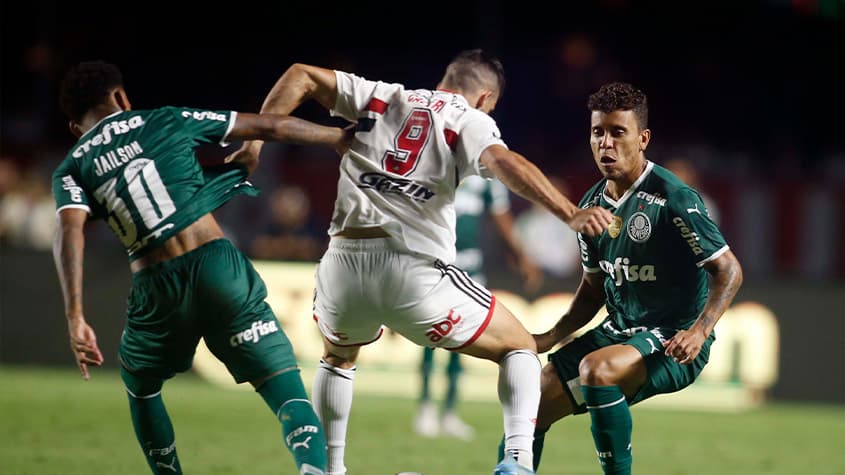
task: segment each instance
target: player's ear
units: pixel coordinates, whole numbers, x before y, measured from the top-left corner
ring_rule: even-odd
[[[476,101],[475,108],[482,111],[486,113],[490,113],[495,107],[496,103],[496,97],[492,91],[487,90],[483,90],[479,95]]]
[[[120,109],[124,111],[128,111],[132,110],[131,104],[126,93],[124,89],[119,87],[115,89],[112,93],[113,98],[115,102]]]
[[[68,126],[70,131],[74,136],[78,138],[82,136],[83,135],[83,131],[81,129],[79,125],[72,121],[68,121]]]
[[[645,151],[650,141],[651,133],[650,129],[644,129],[644,130],[640,132],[640,147],[639,147],[641,152]]]

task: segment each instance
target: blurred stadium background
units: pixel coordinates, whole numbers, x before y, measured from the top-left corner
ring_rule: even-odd
[[[447,8],[383,2],[235,2],[222,8],[188,2],[180,14],[162,1],[142,4],[36,1],[2,3],[2,80],[0,90],[0,422],[10,428],[0,439],[0,474],[62,473],[62,456],[46,450],[53,442],[43,434],[68,431],[93,437],[99,430],[98,408],[84,404],[86,386],[77,380],[68,348],[61,296],[50,254],[55,215],[48,177],[73,142],[57,104],[57,84],[66,68],[80,60],[103,58],[120,66],[135,109],[170,105],[255,111],[276,79],[293,62],[315,63],[413,87],[434,87],[451,57],[461,49],[481,46],[497,54],[505,64],[508,86],[494,114],[508,144],[557,178],[570,197],[577,198],[599,177],[588,151],[586,97],[605,81],[630,81],[649,94],[653,139],[647,157],[658,164],[682,166],[710,201],[727,240],[743,264],[747,280],[729,314],[721,320],[711,365],[700,381],[683,393],[654,399],[654,416],[639,416],[659,428],[652,438],[673,441],[677,431],[711,420],[759,431],[733,439],[738,446],[782,430],[782,445],[748,445],[757,462],[745,466],[741,456],[714,467],[650,469],[650,473],[797,473],[804,457],[788,449],[817,436],[825,442],[803,450],[839,464],[813,473],[845,473],[845,385],[841,355],[845,342],[845,134],[841,131],[845,78],[845,0],[772,0],[698,3],[621,0],[561,3],[489,1],[453,2]],[[296,348],[307,380],[320,351],[318,334],[309,317],[313,266],[325,246],[337,175],[337,159],[331,152],[305,147],[268,145],[253,181],[264,191],[258,199],[237,198],[216,212],[230,238],[253,257],[270,288],[272,304]],[[130,277],[125,257],[107,227],[98,222],[90,227],[86,260],[86,309],[108,361],[92,378],[107,380],[121,425],[103,440],[125,439],[127,466],[142,471],[120,392],[114,359]],[[483,240],[490,286],[534,330],[545,329],[563,310],[580,277],[571,244],[541,251],[550,263],[541,290],[525,292],[493,232]],[[362,353],[356,405],[396,405],[402,415],[377,433],[410,433],[419,350],[399,338],[387,337]],[[492,431],[474,442],[482,465],[493,459],[497,437],[494,366],[471,361],[462,389],[461,411],[479,427],[492,418]],[[197,360],[196,377],[178,388],[208,399],[208,410],[248,412],[231,397],[204,396],[206,382],[234,387],[201,347]],[[575,419],[558,446],[577,440],[581,451],[559,456],[562,464],[579,459],[568,473],[596,473],[585,420]],[[33,419],[6,417],[31,411],[47,414],[59,396],[38,395],[41,377],[55,382],[48,389],[76,397],[79,423],[61,425],[62,413]],[[531,237],[543,219],[523,200],[512,195],[514,210],[527,248],[541,248]],[[710,427],[688,435],[686,456],[715,437]],[[296,114],[322,123],[333,123],[324,111],[309,103]],[[413,445],[407,461],[421,464],[426,450]],[[201,149],[203,160],[220,159],[221,150]],[[369,437],[361,419],[350,437]],[[447,452],[456,448],[438,440],[432,448]],[[428,475],[456,473],[434,465]],[[419,470],[414,466],[390,466],[390,470]]]

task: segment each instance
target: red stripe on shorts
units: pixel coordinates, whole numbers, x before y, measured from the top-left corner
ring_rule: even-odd
[[[494,295],[491,294],[491,304],[489,308],[488,313],[484,321],[470,339],[462,345],[455,347],[447,348],[445,347],[443,348],[452,351],[462,349],[469,346],[477,340],[488,326],[492,318],[496,303],[496,299]]]

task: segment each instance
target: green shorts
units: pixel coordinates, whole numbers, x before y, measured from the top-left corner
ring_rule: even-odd
[[[267,294],[265,285],[249,260],[226,239],[218,239],[176,258],[146,268],[133,274],[133,282],[128,301],[127,319],[119,347],[119,357],[122,364],[130,373],[166,379],[190,369],[197,344],[202,337],[210,351],[223,362],[238,383],[254,380],[296,365],[292,347],[270,307],[265,301]]]
[[[673,358],[665,356],[663,342],[671,338],[677,330],[664,328],[654,328],[627,335],[615,329],[609,319],[600,324],[548,356],[549,360],[553,365],[564,388],[573,402],[576,415],[587,411],[580,388],[579,366],[582,359],[588,354],[601,348],[615,344],[623,344],[632,346],[638,350],[643,357],[648,372],[646,381],[637,393],[628,399],[628,404],[632,405],[658,394],[665,394],[681,390],[694,382],[708,361],[710,347],[715,338],[712,333],[705,341],[699,354],[691,364],[683,365],[675,362]]]

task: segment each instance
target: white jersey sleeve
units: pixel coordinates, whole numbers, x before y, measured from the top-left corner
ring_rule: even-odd
[[[334,234],[348,227],[382,227],[410,251],[431,256],[451,264],[455,255],[455,189],[460,181],[471,175],[492,176],[479,162],[480,154],[489,146],[495,144],[506,146],[495,122],[490,116],[470,106],[462,96],[448,91],[406,90],[401,84],[372,81],[344,72],[336,71],[338,95],[332,114],[356,123],[355,140],[341,161],[336,202],[329,234]]]

